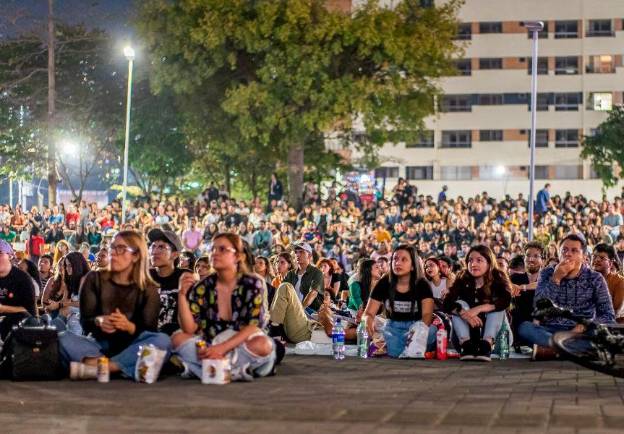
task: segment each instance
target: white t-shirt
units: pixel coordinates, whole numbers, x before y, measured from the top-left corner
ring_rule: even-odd
[[[300,301],[303,301],[303,295],[300,289],[302,278],[303,275],[297,274],[297,281],[294,287],[295,289],[295,291]]]
[[[440,282],[437,286],[431,281],[429,281],[429,284],[431,288],[433,295],[434,299],[440,299],[442,298],[442,294],[447,288],[447,280],[446,278],[442,278]]]

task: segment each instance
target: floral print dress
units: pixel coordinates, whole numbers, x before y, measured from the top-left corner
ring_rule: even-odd
[[[231,320],[223,320],[219,318],[218,313],[217,274],[212,274],[194,286],[187,295],[191,312],[202,336],[209,344],[220,333],[228,329],[238,331],[245,326],[252,325],[256,326],[263,330],[267,328],[268,318],[264,301],[266,297],[266,288],[261,278],[251,275],[241,275],[231,296],[232,316]]]

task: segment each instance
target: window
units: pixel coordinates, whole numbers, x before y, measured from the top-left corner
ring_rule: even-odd
[[[579,73],[579,61],[578,57],[574,56],[567,56],[565,57],[556,57],[555,62],[555,75],[574,75]]]
[[[406,148],[434,148],[434,130],[427,130],[420,134],[418,138],[415,142],[411,143],[406,143]]]
[[[440,166],[440,175],[442,180],[468,180],[472,179],[472,166]]]
[[[472,134],[471,130],[453,130],[449,131],[442,131],[442,141],[441,148],[471,148],[472,142]]]
[[[538,75],[547,75],[548,73],[548,57],[538,57],[538,62],[537,69]],[[528,58],[528,65],[527,72],[530,76],[532,73],[532,58]]]
[[[500,58],[483,58],[479,59],[479,68],[483,70],[489,70],[502,69],[502,59]]]
[[[582,179],[582,166],[578,165],[556,165],[554,172],[554,179]]]
[[[399,176],[399,168],[397,167],[380,167],[376,169],[375,170],[375,177],[378,178],[398,178]]]
[[[420,6],[424,8],[434,7],[434,0],[420,0]]]
[[[443,95],[441,102],[440,111],[445,112],[470,112],[472,109],[472,96],[468,94],[466,95]]]
[[[481,105],[503,105],[503,94],[480,94],[478,97],[478,104]]]
[[[503,139],[503,131],[501,130],[480,130],[479,140],[482,142],[495,141],[502,141]]]
[[[547,93],[538,93],[537,96],[537,111],[548,111],[549,109],[549,105],[552,104],[551,94]],[[529,93],[528,109],[529,113],[531,110],[531,98]]]
[[[535,168],[535,179],[543,180],[546,179],[550,179],[549,176],[549,166],[543,165],[536,165]]]
[[[613,106],[613,94],[609,92],[595,92],[595,93],[589,93],[588,110],[599,111],[610,111]]]
[[[561,130],[556,130],[555,145],[556,148],[573,148],[578,147],[579,143],[579,134],[578,130],[574,129],[565,129]]]
[[[482,22],[480,23],[479,24],[479,33],[483,34],[502,33],[502,23],[500,22]]]
[[[406,166],[406,178],[410,180],[429,180],[433,179],[433,166]]]
[[[589,20],[587,34],[588,37],[603,37],[614,36],[612,25],[612,20],[606,19],[601,20]]]
[[[582,93],[556,93],[554,96],[555,111],[578,111],[578,107],[581,103],[582,97]]]
[[[462,76],[470,76],[471,74],[472,63],[471,59],[459,59],[461,60],[456,60],[454,63],[459,75]]]
[[[536,132],[536,148],[548,148],[549,131],[548,129],[537,129]],[[527,141],[529,148],[530,146],[530,130],[526,133],[528,134]]]
[[[559,39],[578,38],[578,21],[555,21],[555,39]]]
[[[586,73],[616,73],[615,64],[615,57],[611,55],[596,55],[594,56],[589,56],[586,68]]]
[[[458,27],[458,29],[457,33],[455,37],[456,40],[471,40],[472,38],[472,24],[470,23],[460,23]]]

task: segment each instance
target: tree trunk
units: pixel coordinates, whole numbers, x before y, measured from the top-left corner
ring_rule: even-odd
[[[56,116],[55,103],[56,92],[55,85],[55,33],[53,13],[53,6],[54,0],[48,0],[48,88],[48,153],[47,157],[48,175],[48,202],[49,206],[55,206],[57,199],[56,195],[57,187],[56,152],[54,140],[55,140],[55,114]]]
[[[230,196],[231,194],[231,171],[229,162],[226,162],[224,166],[224,177],[226,190]]]
[[[289,204],[294,207],[298,211],[301,209],[303,192],[304,172],[304,148],[302,144],[292,145],[289,150],[288,157],[288,170],[289,198]]]

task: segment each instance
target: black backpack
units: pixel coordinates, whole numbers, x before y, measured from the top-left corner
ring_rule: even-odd
[[[23,320],[19,325],[14,327],[8,336],[3,348],[1,365],[3,376],[10,378],[15,381],[45,381],[60,380],[65,376],[60,360],[58,333],[55,327],[51,326],[44,320],[40,318],[31,317]]]

